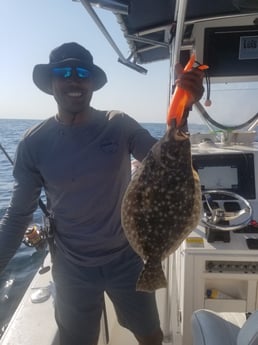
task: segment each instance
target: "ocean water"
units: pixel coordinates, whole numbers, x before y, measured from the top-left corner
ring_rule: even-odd
[[[16,254],[9,263],[4,271],[0,276],[0,338],[10,319],[32,278],[42,262],[43,258],[43,254],[22,244]],[[40,122],[40,120],[0,119],[0,143],[13,161],[17,145],[20,139],[26,130],[32,126]],[[2,217],[7,207],[10,200],[13,183],[12,170],[12,165],[8,160],[4,153],[0,149],[0,218]],[[166,126],[160,123],[144,123],[142,124],[154,137],[159,138],[164,134]],[[199,132],[204,132],[208,130],[206,126],[190,124],[189,128],[192,133]],[[37,210],[34,215],[34,223],[41,223],[42,219],[42,214],[40,210]]]
[[[33,249],[21,244],[19,249],[4,271],[0,276],[0,338],[7,325],[11,317],[26,289],[43,259],[42,254]],[[17,144],[25,130],[40,121],[32,120],[6,120],[0,119],[0,143],[12,160],[13,160]],[[0,218],[2,217],[9,203],[11,195],[11,191],[13,186],[12,165],[0,149]],[[36,211],[34,217],[34,221],[40,223],[41,223],[41,215],[40,211]]]

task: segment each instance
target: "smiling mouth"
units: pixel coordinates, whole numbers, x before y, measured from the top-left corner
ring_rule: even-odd
[[[84,94],[81,92],[69,92],[66,94],[70,97],[75,97],[73,98],[80,97]]]

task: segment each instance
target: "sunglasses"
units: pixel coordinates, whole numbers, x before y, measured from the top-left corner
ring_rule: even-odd
[[[66,79],[71,77],[73,72],[76,72],[77,77],[84,79],[88,78],[91,76],[91,72],[87,69],[80,67],[57,67],[52,69],[52,72],[55,77],[63,78]]]

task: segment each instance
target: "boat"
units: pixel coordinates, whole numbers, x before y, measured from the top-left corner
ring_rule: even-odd
[[[184,66],[193,52],[198,62],[209,66],[205,86],[207,99],[197,103],[193,109],[207,126],[207,133],[191,133],[193,164],[200,177],[203,195],[203,214],[199,225],[193,231],[176,252],[163,262],[163,267],[168,283],[168,288],[157,290],[157,298],[161,322],[164,335],[164,344],[173,345],[192,345],[192,335],[191,318],[194,312],[200,309],[207,309],[219,312],[251,313],[258,309],[258,146],[255,129],[258,121],[257,103],[254,86],[258,79],[258,2],[250,0],[223,0],[219,1],[186,0],[73,0],[81,3],[82,10],[86,10],[117,54],[119,62],[139,73],[147,74],[146,64],[168,59],[170,63],[170,80],[167,93],[171,95],[175,78],[174,67],[178,60]],[[58,333],[54,318],[54,308],[55,290],[50,270],[42,275],[42,266],[30,284],[0,341],[0,345],[30,345],[38,343],[42,345],[59,345]],[[112,304],[106,296],[102,318],[99,345],[107,344],[116,345],[120,344],[131,345],[135,344],[135,340],[129,332],[118,325]],[[117,20],[117,30],[121,30],[130,50],[129,56],[125,57],[98,15],[95,6],[112,11]],[[51,259],[48,253],[43,265],[51,267]],[[223,110],[227,105],[229,101],[228,118]],[[243,92],[240,100],[235,96],[235,92]],[[211,101],[218,104],[209,108]]]

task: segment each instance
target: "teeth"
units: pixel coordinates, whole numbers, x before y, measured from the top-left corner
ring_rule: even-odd
[[[70,92],[69,91],[68,96],[73,97],[79,97],[83,94],[80,92]]]

